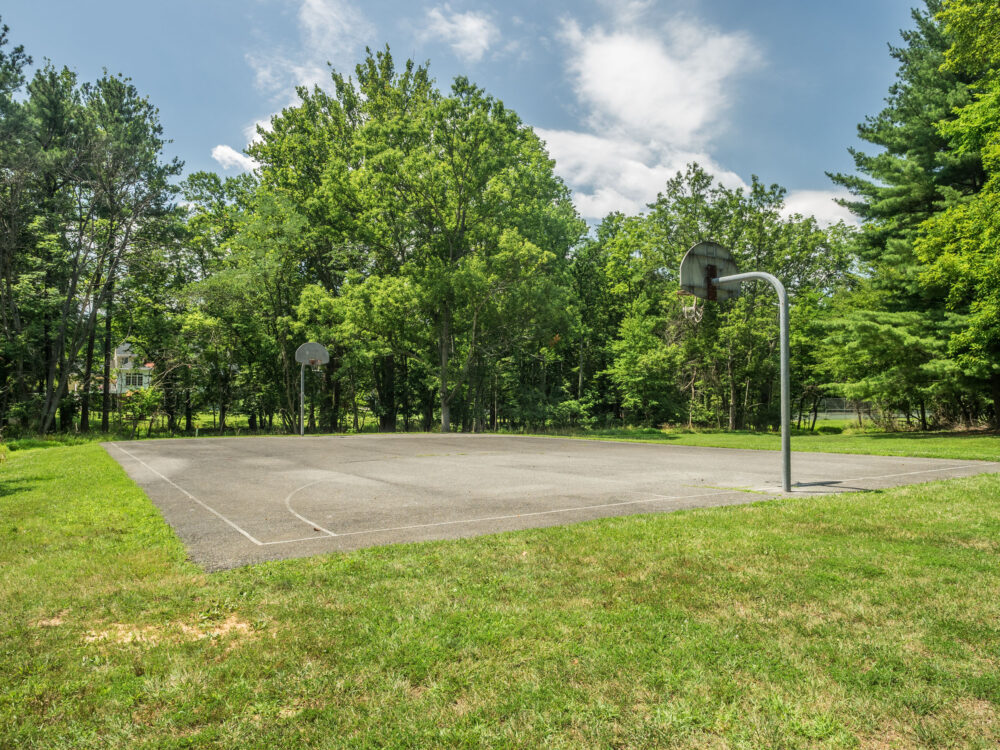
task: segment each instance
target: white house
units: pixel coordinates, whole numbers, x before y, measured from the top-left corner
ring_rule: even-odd
[[[112,389],[116,393],[121,394],[139,388],[148,388],[151,383],[152,373],[155,363],[148,362],[140,364],[137,353],[133,352],[130,342],[125,342],[115,349],[112,380]]]

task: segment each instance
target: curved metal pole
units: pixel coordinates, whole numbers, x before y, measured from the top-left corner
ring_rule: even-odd
[[[304,401],[305,395],[304,391],[305,371],[305,364],[302,362],[300,372],[300,430],[300,436],[304,436]]]
[[[749,280],[761,280],[769,282],[777,292],[779,304],[780,371],[781,410],[782,487],[785,492],[791,492],[790,419],[790,374],[789,365],[788,298],[783,284],[774,276],[765,272],[746,272],[713,279],[713,283],[720,285]]]

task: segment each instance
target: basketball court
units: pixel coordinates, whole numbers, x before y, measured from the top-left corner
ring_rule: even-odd
[[[339,437],[282,437],[174,439],[105,443],[106,449],[145,491],[187,546],[192,559],[211,571],[260,561],[305,556],[393,543],[453,538],[572,523],[605,517],[752,502],[782,495],[779,452],[520,436],[397,434]],[[793,495],[868,490],[1000,470],[1000,463],[837,454],[795,453]]]

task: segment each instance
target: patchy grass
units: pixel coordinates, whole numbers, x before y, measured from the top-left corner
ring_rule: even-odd
[[[0,748],[538,747],[575,748],[717,747],[781,748],[997,747],[1000,734],[1000,477],[993,475],[868,493],[772,501],[743,506],[620,518],[464,540],[404,545],[260,565],[209,575],[186,561],[183,548],[147,499],[98,445],[10,453],[0,478]]]
[[[973,431],[938,432],[856,432],[846,431],[840,434],[802,431],[793,431],[791,441],[792,451],[865,454],[874,455],[951,458],[965,460],[1000,460],[1000,434],[995,432]],[[780,435],[775,432],[664,430],[647,428],[617,429],[576,431],[558,435],[564,437],[645,442],[663,442],[680,445],[745,449],[780,450]]]

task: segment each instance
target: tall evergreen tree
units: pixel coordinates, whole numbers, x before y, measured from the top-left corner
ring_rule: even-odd
[[[858,126],[859,138],[877,148],[876,153],[850,148],[858,174],[834,174],[829,176],[855,196],[842,202],[864,221],[859,249],[863,260],[869,264],[873,285],[893,293],[887,298],[894,309],[905,310],[925,306],[925,288],[919,283],[913,246],[920,224],[936,211],[982,189],[986,178],[978,151],[956,152],[938,128],[939,122],[954,118],[954,110],[973,101],[970,86],[974,79],[964,71],[941,69],[951,41],[937,16],[942,7],[941,0],[926,0],[926,8],[912,10],[914,28],[901,32],[904,46],[890,46],[890,55],[900,63],[895,83],[891,85],[884,109]]]

